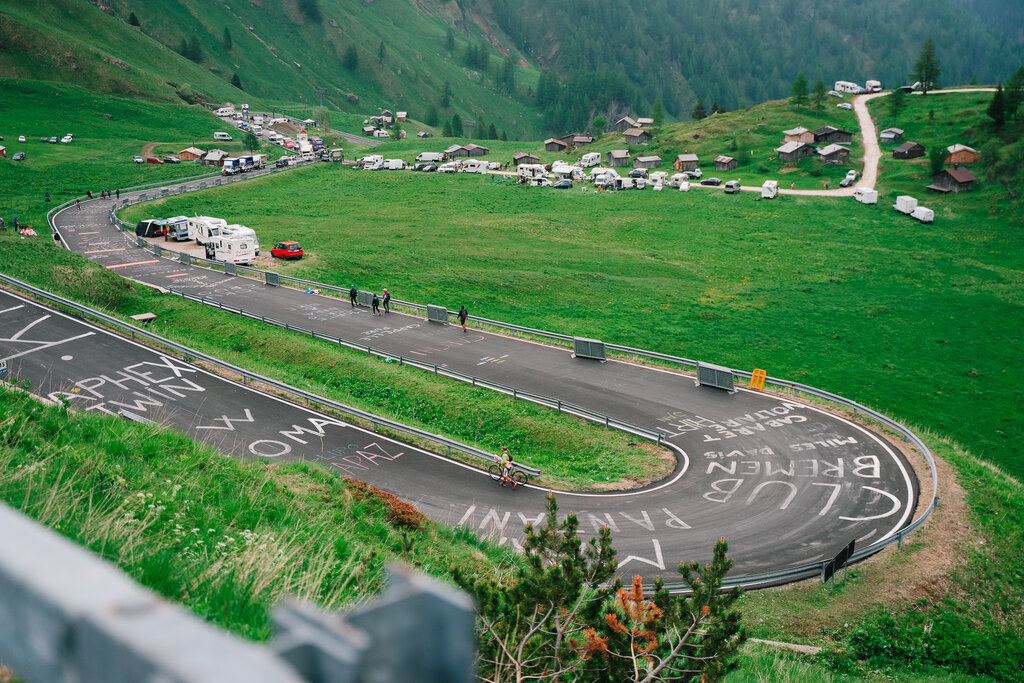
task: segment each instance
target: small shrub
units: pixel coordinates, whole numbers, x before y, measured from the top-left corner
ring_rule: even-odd
[[[425,528],[427,518],[412,505],[401,500],[395,495],[368,484],[362,481],[345,477],[345,480],[353,497],[357,500],[377,505],[382,508],[390,522],[397,527],[419,531]]]

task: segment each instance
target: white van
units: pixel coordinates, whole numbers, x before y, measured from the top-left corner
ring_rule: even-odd
[[[774,180],[765,180],[761,189],[761,197],[765,199],[771,199],[777,196],[779,187],[778,185],[778,181]]]
[[[599,152],[591,152],[583,155],[580,161],[580,165],[585,168],[595,166],[600,163],[601,156]]]
[[[595,185],[603,185],[607,179],[619,178],[619,174],[615,169],[609,168],[596,168],[591,171],[591,178]]]
[[[216,110],[215,115],[219,117],[230,117],[234,115],[235,111],[232,107],[223,107]]]
[[[933,210],[919,205],[911,212],[910,216],[923,223],[932,223],[934,219],[934,214]]]
[[[220,229],[221,236],[226,236],[247,238],[252,242],[255,255],[259,255],[260,251],[258,238],[254,230],[246,226],[239,224],[229,224]]]
[[[876,80],[867,80],[865,84],[865,88],[868,93],[873,93],[882,91],[882,85],[880,81]]]
[[[388,170],[403,170],[406,166],[403,160],[399,159],[385,159],[382,164],[382,168]]]
[[[856,201],[866,204],[877,204],[878,198],[878,192],[874,189],[863,187],[857,187],[854,192],[853,196]]]
[[[457,169],[455,162],[447,162],[438,167],[437,172],[442,173],[455,173]]]
[[[415,160],[418,162],[432,162],[436,163],[444,161],[444,154],[439,152],[422,152],[416,156]]]
[[[541,164],[521,164],[516,168],[516,173],[518,178],[528,179],[545,178],[547,177],[547,172]]]
[[[258,124],[254,124],[252,127],[252,132],[257,135],[258,135],[262,134],[263,130],[263,129],[262,125]]]
[[[197,216],[188,219],[188,238],[195,240],[197,244],[203,244],[212,239],[219,237],[220,229],[227,225],[223,219],[205,216]]]
[[[658,185],[665,184],[668,176],[667,172],[663,171],[657,171],[650,174],[648,178],[648,182],[654,185]]]
[[[214,132],[213,136],[215,140],[230,141],[232,140],[232,136],[228,133],[224,132]]]

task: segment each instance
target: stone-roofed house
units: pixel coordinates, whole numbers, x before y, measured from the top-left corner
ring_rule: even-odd
[[[904,132],[902,129],[893,127],[883,130],[879,135],[879,140],[881,144],[894,144],[900,141]]]
[[[629,165],[629,159],[630,155],[628,150],[612,150],[607,153],[607,162],[610,167],[621,167]]]
[[[644,130],[637,128],[631,128],[624,131],[625,140],[627,144],[640,144],[651,139],[650,133]]]
[[[814,137],[814,144],[818,145],[839,144],[847,144],[852,142],[852,132],[826,125],[813,131]]]
[[[849,149],[838,144],[831,144],[817,150],[819,158],[825,163],[830,164],[843,164],[849,161]]]
[[[906,141],[893,150],[893,157],[900,159],[909,159],[921,157],[925,155],[926,151],[925,147],[919,143],[914,141]]]

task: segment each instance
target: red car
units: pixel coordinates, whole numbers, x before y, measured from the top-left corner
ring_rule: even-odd
[[[165,163],[161,160],[157,158],[153,157],[148,157],[146,160],[147,163],[152,164],[162,164]]]
[[[295,241],[283,241],[275,244],[271,251],[272,257],[286,259],[301,259],[304,253],[301,244]]]

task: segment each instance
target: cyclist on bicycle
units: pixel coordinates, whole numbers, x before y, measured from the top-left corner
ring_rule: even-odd
[[[507,449],[507,447],[503,446],[499,459],[502,471],[501,474],[501,485],[506,487],[507,483],[512,482],[514,488],[516,484],[511,477],[511,472],[512,464],[511,457]]]

